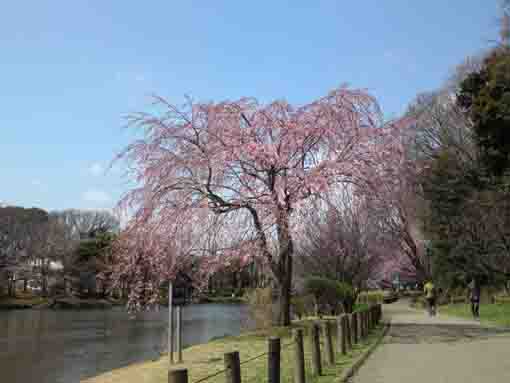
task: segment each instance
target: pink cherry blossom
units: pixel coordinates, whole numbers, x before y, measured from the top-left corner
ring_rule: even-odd
[[[295,106],[279,100],[265,105],[251,98],[213,103],[196,103],[189,100],[185,106],[174,105],[161,98],[156,99],[156,112],[131,115],[129,122],[131,126],[143,129],[144,136],[127,147],[118,157],[126,161],[136,185],[120,202],[120,207],[131,212],[131,218],[120,238],[117,254],[119,262],[117,281],[125,280],[134,285],[131,300],[133,308],[155,301],[158,285],[184,271],[192,275],[198,288],[206,280],[205,276],[236,257],[241,257],[241,265],[256,257],[260,257],[271,266],[275,280],[280,287],[282,324],[289,324],[289,304],[296,221],[300,219],[300,210],[306,208],[306,202],[317,199],[339,184],[352,184],[359,195],[370,195],[380,190],[379,185],[393,183],[394,169],[401,161],[396,150],[404,120],[385,123],[376,100],[365,91],[342,87],[307,105]]]

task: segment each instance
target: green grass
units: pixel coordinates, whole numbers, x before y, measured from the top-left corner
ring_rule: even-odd
[[[480,304],[480,317],[482,324],[502,326],[503,327],[510,327],[510,304],[506,303],[507,304]],[[472,319],[471,309],[469,304],[455,304],[439,308],[440,312],[448,315]]]
[[[27,294],[18,293],[16,297],[10,297],[4,296],[0,297],[0,309],[8,309],[27,308],[47,303],[48,299],[43,297],[35,296]]]
[[[323,376],[314,378],[311,373],[311,350],[310,339],[308,335],[311,322],[311,320],[296,321],[290,328],[275,328],[263,331],[248,332],[236,337],[227,337],[215,340],[205,344],[194,346],[184,350],[184,364],[175,365],[176,368],[188,368],[189,383],[194,382],[224,369],[223,362],[224,353],[235,351],[240,351],[242,383],[262,383],[267,381],[267,349],[267,340],[269,336],[278,336],[281,340],[281,383],[293,383],[294,349],[292,343],[291,330],[299,327],[305,330],[304,344],[306,379],[307,383],[334,383],[343,371],[352,365],[355,359],[360,355],[375,341],[382,331],[382,327],[377,328],[364,342],[354,346],[353,350],[346,356],[336,354],[336,364],[331,366],[326,366],[324,352],[322,352],[323,368]],[[89,383],[167,383],[168,359],[166,355],[157,361],[139,363],[109,372],[85,381]],[[209,383],[222,383],[226,380],[223,372],[217,376],[206,381]],[[334,344],[336,344],[336,326],[332,326]],[[262,354],[262,356],[244,364],[242,363]],[[324,350],[323,342],[320,350]]]

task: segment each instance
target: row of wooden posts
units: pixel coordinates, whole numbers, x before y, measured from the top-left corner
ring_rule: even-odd
[[[382,307],[380,303],[369,307],[368,309],[350,314],[342,314],[336,319],[337,333],[336,349],[338,354],[345,355],[352,349],[354,345],[366,339],[371,331],[378,325],[382,317]],[[335,354],[332,333],[333,321],[326,321],[321,324],[314,323],[311,328],[311,359],[312,375],[317,376],[322,375],[322,363],[320,341],[321,331],[324,337],[325,359],[328,365],[335,365]],[[280,383],[281,357],[281,345],[280,338],[272,337],[268,339],[268,368],[267,373],[268,383]],[[304,329],[297,329],[293,331],[294,365],[294,383],[305,383],[305,358],[303,342]],[[241,383],[241,367],[239,351],[224,354],[225,378],[225,383]],[[173,369],[168,372],[168,383],[188,383],[188,369]],[[204,377],[200,382],[207,381]]]

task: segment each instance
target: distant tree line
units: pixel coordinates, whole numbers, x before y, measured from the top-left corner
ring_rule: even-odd
[[[119,229],[119,222],[109,211],[69,210],[47,212],[41,209],[7,206],[0,208],[0,293],[14,298],[16,291],[35,292],[44,296],[76,294],[82,296],[105,296],[108,291],[112,260],[111,255],[111,245]]]

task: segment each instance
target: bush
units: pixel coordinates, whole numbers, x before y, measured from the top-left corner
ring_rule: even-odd
[[[291,298],[292,311],[297,318],[300,319],[306,316],[311,314],[313,312],[314,304],[314,297],[311,295],[304,295],[300,296],[295,296]]]
[[[503,294],[499,294],[494,296],[494,303],[499,304],[509,304],[510,302],[510,296],[508,295]]]
[[[354,304],[354,291],[352,287],[345,283],[318,277],[311,277],[305,281],[305,288],[306,292],[314,297],[316,308],[316,315],[321,316],[327,312],[334,315],[338,312],[338,309],[340,302],[343,306],[344,311],[351,312]]]
[[[232,297],[233,292],[235,295],[235,290],[231,288],[220,288],[222,289],[218,289],[215,293],[215,296],[220,297]]]
[[[370,304],[374,304],[383,303],[386,293],[381,290],[377,290],[375,291],[369,291],[360,293],[358,296],[357,302],[359,303]]]

